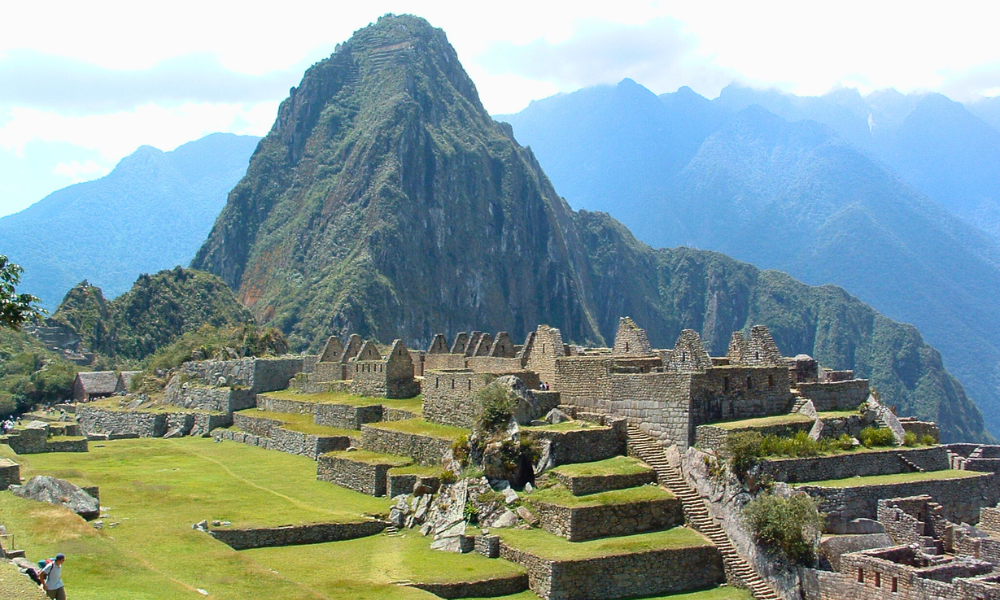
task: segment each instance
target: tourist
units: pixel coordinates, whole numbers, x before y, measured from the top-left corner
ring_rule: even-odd
[[[61,569],[65,559],[65,555],[60,553],[55,556],[54,561],[49,563],[42,569],[41,576],[43,583],[43,587],[48,598],[58,600],[66,600],[64,585],[61,578]]]

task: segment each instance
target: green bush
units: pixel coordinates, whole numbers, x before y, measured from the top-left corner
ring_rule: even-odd
[[[439,476],[440,484],[451,484],[456,483],[457,479],[456,475],[453,471],[449,470],[443,470]]]
[[[846,433],[844,433],[836,439],[836,446],[841,450],[850,450],[854,448],[854,439]]]
[[[0,392],[0,419],[6,418],[16,412],[17,408],[17,405],[13,397],[9,394]]]
[[[859,440],[865,447],[869,448],[874,447],[891,446],[895,446],[895,438],[893,433],[889,428],[875,427],[866,427],[859,433]]]
[[[903,445],[909,447],[915,447],[918,443],[918,438],[916,434],[912,432],[906,432],[904,436],[904,440]]]
[[[492,432],[505,427],[512,417],[517,400],[507,387],[494,382],[476,392],[473,399],[475,411],[476,428],[481,431]]]
[[[452,442],[451,447],[453,458],[458,461],[463,468],[468,465],[470,453],[470,448],[468,436],[463,434]]]
[[[937,444],[937,442],[934,437],[929,434],[924,434],[920,439],[920,444],[929,446]]]
[[[787,499],[769,494],[762,494],[743,507],[743,516],[757,540],[763,545],[779,551],[792,561],[801,564],[810,564],[813,560],[815,543],[823,529],[826,516],[818,511],[818,501],[804,494],[797,494]]]
[[[753,431],[741,431],[727,435],[725,455],[728,460],[734,473],[741,477],[746,474],[762,455],[763,436],[759,432]]]

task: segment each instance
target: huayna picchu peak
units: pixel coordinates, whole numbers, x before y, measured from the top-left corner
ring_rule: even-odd
[[[333,55],[311,67],[282,104],[271,132],[264,138],[192,266],[222,276],[259,321],[283,330],[292,348],[316,350],[329,333],[357,332],[362,335],[426,345],[435,331],[454,332],[484,327],[523,336],[539,321],[558,327],[568,342],[599,344],[613,338],[619,315],[632,313],[643,322],[653,343],[665,345],[687,327],[699,331],[713,352],[724,351],[729,332],[763,322],[791,354],[808,353],[836,368],[854,369],[868,378],[901,413],[940,421],[944,439],[986,439],[981,414],[914,328],[895,323],[835,287],[814,288],[714,253],[681,248],[653,250],[633,237],[622,225],[600,213],[574,212],[552,186],[529,149],[518,146],[508,126],[491,120],[444,33],[416,16],[385,16],[340,45]]]

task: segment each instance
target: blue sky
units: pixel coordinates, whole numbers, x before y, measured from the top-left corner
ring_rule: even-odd
[[[363,2],[285,0],[279,4],[178,0],[170,4],[93,0],[87,2],[7,3],[0,31],[0,216],[17,212],[58,188],[103,176],[122,158],[144,143],[166,150],[216,131],[263,135],[272,125],[277,106],[309,65],[326,56],[352,33],[387,12],[419,14],[446,31],[491,113],[517,112],[534,99],[630,77],[660,94],[686,85],[711,98],[733,80],[757,87],[773,87],[800,94],[820,94],[840,84],[866,92],[893,86],[901,91],[937,90],[961,101],[1000,94],[1000,45],[995,43],[996,9],[987,2],[644,2],[506,2],[501,4],[370,0]]]

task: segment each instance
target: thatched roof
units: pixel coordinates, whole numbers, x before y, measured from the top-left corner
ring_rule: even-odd
[[[113,371],[101,371],[97,372],[82,372],[77,374],[77,380],[85,393],[92,395],[105,394],[109,395],[114,393],[118,380],[117,374]]]

